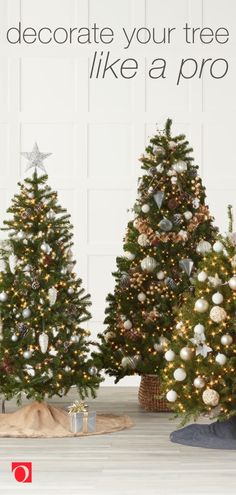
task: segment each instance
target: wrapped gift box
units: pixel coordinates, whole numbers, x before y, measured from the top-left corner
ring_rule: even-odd
[[[77,433],[93,433],[96,429],[96,412],[90,412],[86,411],[84,412],[73,413],[70,415],[71,421],[71,431],[76,434]]]

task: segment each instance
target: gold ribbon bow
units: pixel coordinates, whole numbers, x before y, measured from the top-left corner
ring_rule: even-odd
[[[75,414],[78,413],[83,413],[83,433],[88,433],[88,405],[85,403],[81,401],[75,401],[72,405],[68,407],[68,411],[69,415]]]

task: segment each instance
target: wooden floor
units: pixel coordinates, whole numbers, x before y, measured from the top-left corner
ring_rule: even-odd
[[[96,408],[98,412],[108,412],[131,415],[135,423],[133,428],[116,434],[83,438],[53,439],[0,439],[0,493],[6,495],[14,494],[67,495],[175,495],[221,495],[236,494],[236,451],[217,451],[178,446],[169,442],[169,434],[175,427],[175,422],[170,421],[170,415],[164,413],[156,414],[143,412],[137,404],[137,388],[118,388],[103,387],[100,391],[96,400]],[[33,481],[32,485],[16,483],[11,473],[11,461],[33,461]],[[63,407],[68,405],[76,396],[72,391],[67,400],[53,402]],[[7,405],[9,411],[15,408],[14,402]]]

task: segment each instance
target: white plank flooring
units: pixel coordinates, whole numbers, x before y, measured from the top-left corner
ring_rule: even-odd
[[[95,437],[64,439],[0,439],[0,492],[7,495],[24,493],[46,495],[150,495],[236,495],[236,451],[215,451],[174,445],[169,440],[169,434],[175,427],[176,421],[170,421],[170,414],[144,413],[138,405],[136,388],[118,387],[102,387],[93,406],[99,412],[108,412],[131,415],[135,423],[133,428],[116,434]],[[11,472],[11,461],[33,461],[33,484],[20,484],[15,481]],[[56,399],[52,402],[65,408],[75,397],[73,390],[67,398],[60,401]],[[15,409],[15,405],[12,401],[7,407],[8,412]]]

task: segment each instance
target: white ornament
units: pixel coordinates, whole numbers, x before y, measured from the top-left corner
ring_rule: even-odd
[[[15,274],[18,260],[19,259],[15,256],[17,255],[11,254],[9,257],[9,267],[12,274]]]
[[[227,360],[227,358],[224,354],[218,353],[215,358],[215,361],[219,364],[223,366],[223,364],[224,366]]]
[[[15,334],[13,334],[11,338],[12,341],[15,342],[18,340],[18,336]]]
[[[207,311],[209,306],[208,302],[206,302],[208,301],[202,298],[201,298],[199,299],[195,302],[195,310],[198,312],[203,313]]]
[[[171,391],[168,391],[166,395],[166,399],[170,402],[174,403],[177,399],[177,397],[178,397],[176,392],[173,390],[169,390]]]
[[[139,225],[139,219],[137,218],[133,221],[133,225],[135,229],[138,229]]]
[[[215,306],[211,309],[210,314],[210,316],[211,320],[215,322],[215,323],[219,323],[227,318],[227,314],[225,310],[219,306]]]
[[[132,327],[132,322],[130,320],[126,320],[123,324],[123,325],[126,330],[130,330]]]
[[[138,299],[140,302],[144,302],[146,300],[146,296],[145,293],[142,292],[138,294]]]
[[[198,323],[200,324],[195,325],[194,330],[194,334],[199,335],[203,334],[205,330],[205,328],[202,324]]]
[[[3,272],[3,274],[6,270],[6,264],[5,260],[1,259],[0,260],[0,272]]]
[[[219,292],[217,292],[213,294],[212,299],[213,303],[218,305],[222,303],[224,299],[223,295]]]
[[[180,161],[175,164],[174,164],[172,168],[178,173],[182,173],[186,171],[187,170],[187,166],[186,162],[182,161]]]
[[[31,316],[31,310],[29,308],[25,308],[22,312],[22,314],[23,318],[27,319],[28,318]]]
[[[164,169],[163,165],[161,164],[160,164],[156,166],[156,171],[160,173],[162,173]]]
[[[183,213],[184,216],[186,220],[190,220],[191,219],[193,215],[191,211],[187,211]]]
[[[212,249],[211,245],[208,241],[202,240],[201,240],[198,244],[196,249],[197,253],[202,254],[209,253]]]
[[[64,366],[66,367],[64,368],[65,372],[70,372],[71,370],[72,369],[68,366]]]
[[[192,204],[194,208],[194,209],[198,209],[200,205],[200,201],[199,198],[194,198],[192,202]]]
[[[205,385],[205,380],[200,376],[199,376],[195,378],[193,383],[195,388],[200,389],[204,387]]]
[[[56,302],[58,293],[58,292],[56,288],[54,287],[50,288],[49,287],[48,294],[49,304],[51,308]]]
[[[133,261],[135,258],[135,254],[132,253],[128,251],[125,251],[124,255],[126,259],[127,259],[131,261]]]
[[[50,254],[50,253],[52,250],[52,248],[45,242],[43,242],[41,246],[41,250],[46,254]]]
[[[203,282],[205,282],[207,278],[207,273],[203,271],[199,272],[197,276],[198,280],[198,281]]]
[[[27,350],[23,352],[23,357],[26,359],[30,359],[32,355],[32,352],[29,350]]]
[[[208,388],[203,392],[202,396],[203,402],[207,405],[213,406],[214,407],[218,405],[220,397],[218,392],[217,391],[213,389]]]
[[[48,219],[51,220],[55,218],[56,214],[54,211],[55,210],[50,209],[46,216],[47,216]]]
[[[148,238],[146,234],[140,234],[138,238],[138,244],[143,247],[146,247],[148,244]]]
[[[44,332],[39,335],[39,345],[42,353],[45,354],[47,351],[48,347],[49,339],[48,335]]]
[[[142,205],[141,209],[143,213],[148,213],[150,210],[150,206],[147,204],[143,204],[145,205]]]
[[[21,229],[17,234],[17,239],[19,240],[23,240],[25,238],[25,234]]]
[[[234,291],[236,290],[236,276],[233,276],[229,281],[228,283],[230,288]]]
[[[174,371],[173,375],[176,381],[184,381],[187,375],[185,370],[182,368],[178,368]]]
[[[180,230],[178,234],[182,239],[184,241],[186,241],[188,239],[188,235],[187,231],[183,230]]]
[[[169,141],[168,145],[171,150],[175,149],[177,147],[177,143],[174,141]]]
[[[231,264],[233,268],[236,268],[236,255],[234,255],[231,259]],[[1,268],[0,270],[1,272]]]
[[[157,279],[159,280],[163,280],[165,277],[165,273],[163,271],[159,271],[157,274]]]
[[[169,362],[174,361],[175,357],[175,352],[173,350],[169,349],[169,350],[165,352],[164,356],[166,360],[167,361]]]
[[[227,346],[231,344],[232,344],[233,340],[232,336],[229,334],[225,334],[221,337],[221,341],[222,345]]]
[[[51,347],[49,351],[49,355],[54,356],[52,357],[56,357],[58,353],[58,351],[53,347]]]
[[[69,290],[67,291],[69,295],[73,295],[74,293],[74,289],[71,287],[67,289]]]
[[[171,182],[174,186],[176,184],[178,180],[177,177],[173,176],[172,178],[171,176]]]
[[[78,343],[80,339],[79,335],[73,334],[70,339],[72,343]]]
[[[182,321],[180,321],[176,324],[176,328],[177,330],[181,330],[183,326],[184,325]]]
[[[136,356],[127,356],[123,357],[121,363],[122,367],[129,367],[127,368],[135,369],[137,365],[140,360],[140,356],[138,355],[134,355]]]
[[[57,327],[53,327],[52,330],[53,337],[56,338],[59,333],[59,329],[58,331]]]
[[[214,287],[215,288],[216,288],[221,285],[222,285],[222,281],[216,273],[214,277],[209,276],[208,278],[210,285]]]
[[[180,351],[180,355],[181,359],[184,359],[182,360],[187,361],[191,359],[192,357],[192,350],[188,347],[183,347]]]
[[[2,291],[0,294],[0,302],[6,302],[8,298],[8,296],[6,292]]]
[[[213,244],[213,248],[214,252],[218,253],[222,252],[224,248],[223,244],[219,241],[217,241]]]
[[[33,377],[35,376],[35,372],[34,368],[30,365],[26,365],[25,364],[24,369],[27,373],[29,376]]]
[[[141,261],[141,266],[142,270],[147,272],[150,273],[154,271],[157,265],[157,263],[155,259],[149,256],[148,256]]]

